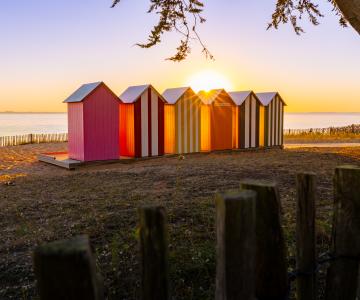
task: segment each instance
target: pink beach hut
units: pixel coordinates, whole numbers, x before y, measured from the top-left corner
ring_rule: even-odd
[[[64,101],[68,107],[68,132],[69,136],[68,146],[69,158],[81,161],[90,161],[119,159],[119,107],[120,99],[102,82],[96,82],[94,83],[84,84]]]

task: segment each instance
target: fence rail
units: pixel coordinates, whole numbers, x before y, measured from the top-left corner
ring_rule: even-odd
[[[290,291],[294,292],[298,300],[315,300],[318,296],[316,277],[319,266],[323,264],[316,253],[316,230],[315,226],[317,189],[315,175],[311,173],[297,174],[296,187],[297,192],[296,219],[296,270],[288,274],[288,265],[287,252],[281,220],[281,203],[277,185],[256,181],[241,181],[240,190],[217,195],[216,202],[217,268],[215,299],[220,300],[243,299],[241,300],[265,299],[282,300],[291,298]],[[335,169],[334,184],[334,205],[333,232],[330,256],[326,261],[329,266],[325,291],[325,300],[357,300],[360,250],[360,168],[355,166],[342,166]],[[70,240],[54,242],[39,246],[34,252],[34,268],[41,300],[83,299],[104,300],[102,284],[98,279],[95,266],[95,262],[87,236],[81,236]],[[168,251],[169,246],[166,211],[163,207],[154,205],[139,208],[139,233],[142,300],[172,300],[170,285]],[[294,279],[298,284],[291,290],[291,283]]]
[[[0,137],[0,147],[11,146],[21,145],[28,144],[43,143],[60,142],[64,142],[68,141],[68,133],[50,133],[46,134],[29,134],[13,136],[6,136]]]
[[[283,133],[285,134],[283,135],[314,135],[318,134],[325,135],[346,134],[360,134],[360,124],[352,124],[352,125],[341,127],[316,128],[304,129],[284,129]]]

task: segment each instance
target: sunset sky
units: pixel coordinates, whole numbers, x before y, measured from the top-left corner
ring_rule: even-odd
[[[279,91],[287,103],[287,112],[303,112],[328,111],[351,112],[360,111],[360,36],[351,28],[343,29],[338,24],[338,20],[325,0],[318,2],[323,3],[320,7],[325,15],[320,26],[314,27],[304,22],[305,35],[297,36],[287,24],[278,30],[265,30],[276,2],[271,0],[254,0],[250,1],[230,0],[225,1],[217,0],[206,1],[204,15],[207,20],[198,30],[216,60],[206,60],[201,53],[201,48],[195,43],[191,54],[185,62],[175,63],[164,60],[175,52],[179,36],[172,33],[165,36],[161,45],[149,50],[144,50],[132,45],[146,40],[148,32],[156,21],[156,16],[146,14],[150,1],[123,0],[115,9],[110,9],[111,0],[70,0],[52,1],[46,0],[26,1],[2,0],[0,10],[0,111],[66,111],[66,106],[61,102],[84,82],[103,81],[118,95],[129,85],[152,83],[161,93],[165,88],[181,86],[200,81],[203,77],[197,74],[207,74],[207,82],[219,76],[218,82],[233,90]]]

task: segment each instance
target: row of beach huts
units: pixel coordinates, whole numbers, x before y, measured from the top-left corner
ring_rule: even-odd
[[[166,154],[181,154],[231,149],[240,149],[279,146],[283,145],[283,119],[285,103],[277,92],[265,93],[255,93],[251,91],[239,92],[228,92],[223,89],[212,90],[208,92],[202,91],[196,93],[189,87],[166,89],[162,95],[151,85],[132,86],[125,90],[119,97],[106,85],[102,81],[83,85],[64,101],[68,106],[68,129],[69,137],[68,150],[69,158],[81,161],[110,160],[117,159],[121,157],[143,157],[158,156]]]

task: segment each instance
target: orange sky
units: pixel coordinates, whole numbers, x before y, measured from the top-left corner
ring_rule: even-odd
[[[207,2],[206,10],[204,14],[208,21],[201,27],[200,34],[215,57],[215,61],[206,60],[200,53],[200,48],[195,44],[188,59],[180,64],[163,60],[174,53],[179,37],[172,33],[163,38],[164,42],[158,47],[148,50],[138,49],[134,44],[145,40],[147,32],[155,21],[154,17],[146,14],[147,0],[139,3],[124,0],[119,7],[112,9],[102,1],[92,0],[71,1],[67,0],[57,2],[40,0],[33,3],[6,1],[0,12],[0,28],[5,28],[0,49],[0,111],[66,111],[66,106],[61,102],[83,83],[102,80],[119,95],[128,85],[151,83],[161,92],[166,88],[186,85],[194,74],[205,71],[215,72],[225,78],[232,90],[278,91],[288,104],[287,111],[292,112],[327,111],[350,112],[360,111],[360,37],[352,28],[341,29],[329,6],[324,4],[321,8],[326,15],[320,27],[305,26],[306,34],[297,37],[288,26],[282,27],[277,31],[266,31],[266,24],[273,9],[274,1],[260,0],[248,2],[230,0],[225,7],[220,0]]]

